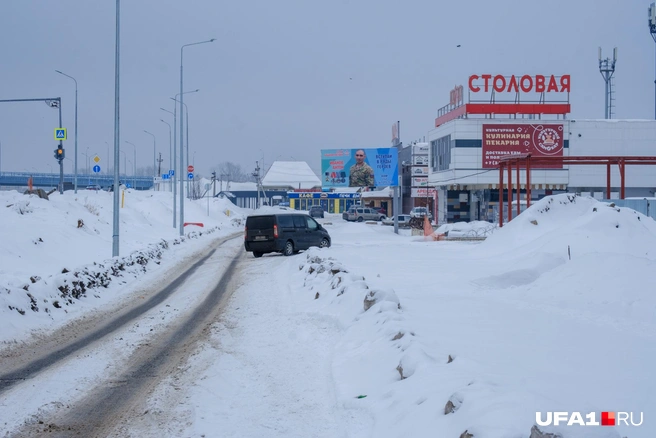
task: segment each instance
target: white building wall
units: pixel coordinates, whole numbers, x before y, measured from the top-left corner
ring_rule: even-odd
[[[569,124],[570,156],[656,156],[656,121],[652,120],[570,120]],[[606,165],[598,166],[579,165],[570,167],[569,174],[569,186],[573,188],[606,188]],[[625,183],[627,188],[656,188],[656,165],[647,166],[631,165],[626,167]],[[618,166],[611,166],[611,185],[616,188],[620,186],[620,177]]]

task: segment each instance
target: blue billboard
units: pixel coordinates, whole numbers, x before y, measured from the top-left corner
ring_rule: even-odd
[[[398,185],[398,150],[394,148],[362,148],[358,149],[337,149],[321,150],[322,187],[326,188],[337,187],[382,187]]]

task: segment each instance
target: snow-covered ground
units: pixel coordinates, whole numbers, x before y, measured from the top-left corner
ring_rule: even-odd
[[[602,411],[631,412],[635,422],[643,412],[642,426],[539,426],[543,432],[559,432],[564,437],[656,437],[656,380],[652,377],[656,355],[656,295],[651,287],[656,269],[656,222],[632,210],[613,207],[590,198],[562,195],[545,198],[482,242],[427,241],[404,230],[397,236],[391,227],[343,221],[337,214],[321,220],[332,235],[332,248],[312,249],[290,258],[272,254],[256,259],[249,255],[244,261],[250,281],[232,295],[225,318],[216,322],[211,341],[191,359],[190,367],[202,370],[184,385],[184,396],[176,406],[176,436],[287,437],[416,437],[529,438],[539,412],[544,420],[549,412],[594,412],[598,422]],[[170,194],[128,192],[121,216],[121,258],[146,250],[159,253],[160,264],[133,265],[118,279],[54,308],[53,299],[62,300],[57,288],[72,280],[61,270],[90,271],[111,264],[111,194],[82,191],[78,194],[52,195],[50,202],[7,191],[0,196],[0,261],[0,339],[11,346],[34,333],[51,330],[95,308],[112,305],[182,257],[203,246],[217,233],[230,234],[242,230],[245,212],[221,200],[204,200],[185,204],[187,220],[206,224],[182,242],[172,224]],[[165,429],[145,420],[134,425],[134,435],[153,436]],[[0,400],[0,419],[16,409]],[[27,410],[40,403],[31,399]]]

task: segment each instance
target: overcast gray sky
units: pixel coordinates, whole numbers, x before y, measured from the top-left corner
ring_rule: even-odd
[[[172,120],[160,107],[173,110],[172,96],[179,92],[180,46],[216,37],[214,43],[185,48],[184,90],[200,89],[199,93],[184,96],[189,110],[189,152],[199,173],[206,175],[222,161],[233,161],[249,172],[262,157],[266,169],[275,160],[306,160],[316,173],[320,172],[320,149],[390,146],[392,122],[401,120],[401,139],[405,142],[420,139],[432,129],[437,108],[448,104],[449,92],[455,85],[466,84],[470,74],[571,74],[572,118],[604,118],[604,83],[598,68],[598,46],[607,57],[616,46],[619,52],[615,76],[616,118],[654,119],[655,44],[648,32],[647,13],[650,1],[634,0],[469,0],[360,0],[311,1],[307,0],[260,0],[227,2],[212,0],[122,0],[121,5],[121,147],[132,161],[133,149],[124,140],[137,144],[138,167],[152,166],[152,138],[142,131],[154,132],[166,168],[169,157],[169,128],[159,119]],[[67,157],[73,158],[74,82],[54,72],[56,68],[77,79],[79,92],[78,141],[80,170],[85,165],[84,153],[100,155],[103,172],[107,167],[107,143],[113,146],[115,7],[114,0],[3,0],[0,18],[1,99],[63,97],[63,125],[68,128]],[[42,103],[0,103],[1,170],[6,171],[48,171],[55,169],[53,129],[57,126],[57,112]],[[72,160],[66,160],[65,170],[70,173]]]

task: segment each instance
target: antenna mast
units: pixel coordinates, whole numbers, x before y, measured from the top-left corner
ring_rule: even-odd
[[[609,58],[602,59],[602,51],[600,46],[599,49],[599,69],[601,74],[605,81],[605,119],[612,119],[612,88],[613,84],[611,79],[613,76],[617,59],[617,46],[613,50],[613,56],[612,60]]]

